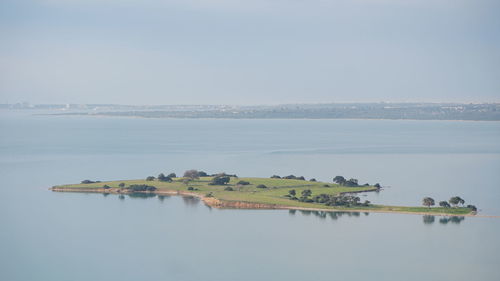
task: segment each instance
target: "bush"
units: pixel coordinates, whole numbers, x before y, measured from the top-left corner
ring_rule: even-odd
[[[191,191],[194,190],[194,187],[191,186],[186,189]]]
[[[153,186],[143,184],[139,185],[137,185],[139,184],[129,185],[128,189],[134,192],[147,191],[153,191],[157,190],[157,188]]]
[[[176,178],[177,177],[175,173],[171,173],[166,177],[172,178]]]
[[[209,185],[224,185],[230,182],[230,177],[228,176],[219,175],[212,178],[211,183],[210,181]]]
[[[477,207],[473,205],[467,205],[467,208],[469,208],[473,211],[475,211],[473,212],[477,211]]]
[[[210,192],[206,194],[205,197],[213,197],[213,196],[212,192]]]
[[[242,180],[241,180],[236,184],[243,185],[249,185],[250,183],[250,182]]]
[[[88,180],[85,180],[81,181],[81,184],[87,184],[100,183],[100,181],[94,181]]]
[[[331,187],[327,184],[324,184],[323,187]]]
[[[146,179],[146,181],[154,181],[155,179],[155,177],[153,176],[148,176]]]
[[[229,187],[225,187],[224,190],[227,191],[234,191],[234,189],[232,187],[228,186]]]
[[[208,175],[206,172],[202,171],[198,171],[198,177],[207,177]]]
[[[125,187],[125,183],[120,183],[119,186],[120,188],[124,188]]]
[[[104,185],[103,188],[106,189],[110,189],[111,187],[107,185]]]
[[[267,188],[267,186],[263,184],[260,184],[255,187],[263,189]]]
[[[381,188],[381,185],[378,183],[377,182],[374,186],[374,187],[379,188]]]
[[[314,182],[318,181],[314,178],[312,178],[308,181]]]
[[[168,182],[172,182],[172,178],[169,177],[164,175],[162,172],[159,176],[158,174],[158,179],[159,181]]]
[[[272,176],[271,177],[271,178],[280,179],[282,178],[278,175],[274,175]]]

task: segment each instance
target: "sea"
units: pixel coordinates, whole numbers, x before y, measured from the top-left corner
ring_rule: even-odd
[[[0,281],[60,281],[215,280],[219,281],[294,280],[409,280],[500,280],[500,122],[463,121],[250,119],[246,120],[214,119],[161,119],[46,115],[30,110],[0,110]],[[214,173],[223,172],[251,177],[263,177],[293,175],[329,182],[337,175],[358,179],[360,183],[382,184],[381,192],[362,195],[362,199],[381,204],[419,206],[423,197],[430,196],[438,202],[456,195],[479,208],[478,217],[447,217],[384,213],[222,209],[209,208],[196,198],[175,196],[146,197],[54,192],[48,190],[51,186],[79,182],[85,179],[104,181],[141,178],[174,172],[180,175],[189,168]]]

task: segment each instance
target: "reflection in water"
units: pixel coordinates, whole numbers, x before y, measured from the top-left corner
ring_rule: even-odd
[[[152,193],[131,193],[127,195],[130,197],[128,198],[133,198],[133,199],[137,198],[144,199],[155,197],[156,197],[156,194]]]
[[[327,211],[318,211],[302,210],[298,210],[302,215],[306,216],[310,216],[311,214],[321,219],[325,219],[329,216],[332,220],[336,220],[339,218],[343,216],[354,217],[360,217],[361,213],[359,212],[354,212],[334,211],[329,212]],[[287,212],[291,215],[295,215],[297,211],[292,209]],[[369,212],[364,212],[364,215],[367,216],[369,215]]]
[[[166,197],[167,199],[171,196],[169,195],[158,195],[158,197],[159,201],[163,202],[165,199]]]
[[[125,198],[126,197],[122,194],[120,194],[118,198],[121,200],[124,200]]]
[[[197,206],[199,204],[200,200],[198,197],[190,196],[182,196],[184,203],[188,206]]]
[[[425,215],[424,214],[423,219],[424,224],[430,224],[434,223],[435,219],[435,216],[429,215]]]
[[[442,224],[447,224],[451,222],[451,223],[458,224],[465,220],[465,217],[461,216],[453,216],[449,217],[442,217],[439,219],[439,223]],[[435,216],[429,215],[425,215],[424,214],[423,219],[424,224],[431,224],[435,222]]]
[[[110,194],[108,193],[103,193],[103,196],[106,197]]]
[[[451,217],[446,217],[440,218],[439,222],[442,224],[448,224],[450,222],[455,224],[459,224],[460,223],[464,220],[465,220],[465,217],[461,216],[455,216]]]

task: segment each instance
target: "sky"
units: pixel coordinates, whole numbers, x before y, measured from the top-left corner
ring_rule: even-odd
[[[184,104],[263,104],[357,102],[500,102],[500,0],[207,0],[0,0],[0,103],[30,102],[41,103]]]

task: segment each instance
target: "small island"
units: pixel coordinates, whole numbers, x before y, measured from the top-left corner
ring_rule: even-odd
[[[223,173],[213,174],[208,174],[202,171],[187,170],[181,178],[174,173],[151,176],[139,180],[100,181],[84,180],[79,184],[72,184],[55,186],[49,189],[58,192],[90,192],[107,194],[111,193],[123,195],[127,194],[160,195],[173,195],[194,196],[199,198],[209,206],[217,208],[272,209],[284,209],[330,211],[354,211],[400,213],[455,216],[475,215],[477,211],[476,207],[472,205],[465,206],[465,201],[456,195],[448,201],[439,201],[439,207],[433,207],[435,203],[433,198],[425,197],[422,201],[423,207],[376,205],[367,200],[363,201],[356,195],[366,192],[378,192],[383,187],[379,184],[359,184],[357,179],[347,179],[342,176],[335,176],[331,183],[318,181],[314,178],[307,180],[302,176],[283,176],[274,175],[269,178],[245,177]]]

